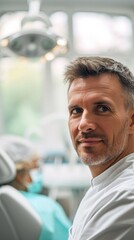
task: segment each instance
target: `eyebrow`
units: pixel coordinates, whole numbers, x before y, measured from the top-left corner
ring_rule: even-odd
[[[69,105],[68,108],[68,110],[70,110],[74,108],[82,108],[78,105]]]
[[[105,101],[101,100],[103,101],[98,101],[93,104],[98,105],[104,105],[102,104],[106,105],[104,104],[108,105],[106,104],[110,105],[112,104],[108,101]]]

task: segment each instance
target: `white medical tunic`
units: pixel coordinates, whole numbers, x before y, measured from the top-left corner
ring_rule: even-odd
[[[91,180],[91,186],[84,197],[79,207],[75,216],[73,224],[69,232],[69,240],[134,240],[134,154],[130,154],[103,172],[103,173]]]

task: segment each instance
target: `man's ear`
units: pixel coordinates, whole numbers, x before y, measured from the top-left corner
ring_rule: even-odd
[[[130,126],[129,124],[130,133],[134,133],[134,108],[133,108],[130,115]]]

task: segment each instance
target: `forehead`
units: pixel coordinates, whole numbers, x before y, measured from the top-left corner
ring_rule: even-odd
[[[89,95],[94,93],[95,94],[104,95],[109,95],[113,96],[117,95],[123,97],[125,93],[125,92],[123,89],[117,76],[113,74],[107,73],[105,73],[98,76],[90,76],[87,78],[78,78],[73,81],[68,92],[68,99],[69,99],[76,96],[77,95],[83,95],[87,94]]]

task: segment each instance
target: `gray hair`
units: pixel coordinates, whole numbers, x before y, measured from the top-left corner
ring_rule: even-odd
[[[102,57],[79,57],[70,63],[67,67],[65,71],[65,81],[69,83],[68,91],[74,79],[82,77],[83,78],[87,78],[91,76],[96,76],[105,73],[110,73],[115,74],[118,78],[123,88],[128,94],[128,101],[127,105],[132,106],[134,106],[134,76],[130,70],[125,66],[121,63],[114,60],[110,58]]]

